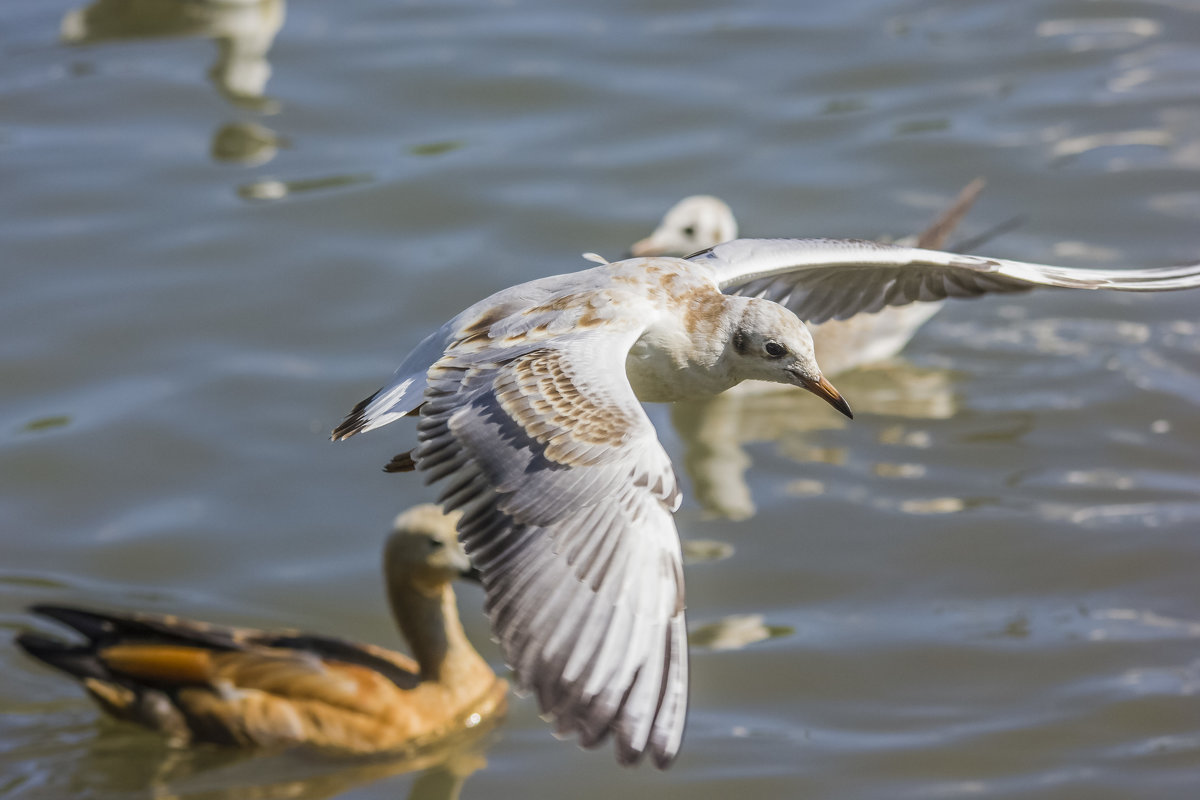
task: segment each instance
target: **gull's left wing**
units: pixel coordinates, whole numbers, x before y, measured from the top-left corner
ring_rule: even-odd
[[[728,294],[761,297],[783,304],[808,323],[820,323],[916,302],[941,300],[950,297],[972,297],[993,292],[1016,292],[1044,286],[1051,287],[1145,292],[1200,288],[1200,264],[1152,269],[1094,269],[1068,268],[883,244],[860,240],[826,239],[742,239],[721,244],[689,256],[688,260],[713,268],[718,286]]]
[[[539,332],[536,319],[522,321],[526,334],[514,337],[508,320],[493,322],[487,339],[458,341],[430,370],[418,429],[417,468],[444,487],[439,500],[448,510],[463,509],[458,535],[482,576],[493,630],[521,689],[535,693],[542,713],[553,717],[558,735],[578,735],[583,746],[595,747],[612,734],[621,763],[634,763],[646,752],[664,769],[679,751],[687,707],[687,656],[682,559],[672,513],[680,501],[671,464],[625,375],[626,355],[646,325],[637,313],[622,316],[612,303],[603,309],[614,315],[609,325],[559,334]]]

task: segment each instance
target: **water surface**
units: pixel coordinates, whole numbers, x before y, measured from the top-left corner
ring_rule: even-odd
[[[731,202],[747,235],[899,235],[919,229],[974,176],[989,182],[962,235],[1022,214],[1025,224],[982,248],[987,255],[1078,265],[1167,265],[1200,255],[1200,11],[1192,1],[857,0],[843,3],[613,3],[582,10],[551,2],[193,2],[9,2],[0,7],[0,514],[0,626],[13,632],[34,624],[23,607],[43,600],[173,612],[235,624],[296,626],[395,643],[378,584],[378,551],[392,515],[431,496],[418,480],[381,474],[379,466],[411,440],[404,425],[334,447],[325,434],[430,329],[477,298],[521,280],[585,266],[583,250],[616,257],[682,195],[711,191]],[[803,393],[777,393],[716,408],[746,487],[732,508],[689,494],[677,519],[682,537],[711,543],[687,568],[690,624],[705,631],[693,652],[691,714],[682,757],[669,773],[619,770],[610,755],[555,741],[529,701],[517,701],[485,752],[446,772],[392,775],[385,767],[315,765],[288,756],[235,761],[222,752],[168,753],[151,736],[102,720],[79,689],[0,644],[0,797],[279,796],[447,796],[462,779],[462,796],[955,798],[1194,798],[1200,774],[1200,296],[1184,294],[1139,297],[1060,292],[959,303],[932,320],[897,364],[837,380],[859,416],[845,425]],[[461,592],[469,633],[499,667],[473,588]],[[687,449],[666,408],[649,410],[678,465]]]

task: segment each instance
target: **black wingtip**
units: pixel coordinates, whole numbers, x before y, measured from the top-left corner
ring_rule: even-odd
[[[676,754],[672,753],[663,753],[655,751],[651,753],[654,766],[661,771],[665,771],[673,765]]]
[[[346,419],[331,431],[330,440],[335,442],[343,440],[361,431],[366,423],[365,417],[358,413],[352,412]]]
[[[630,748],[624,747],[618,742],[616,749],[616,759],[619,765],[626,768],[634,768],[640,763],[643,753],[642,751],[634,750]]]
[[[364,412],[367,406],[380,393],[377,391],[355,405],[342,422],[334,428],[331,434],[331,441],[341,441],[361,431],[367,423]]]

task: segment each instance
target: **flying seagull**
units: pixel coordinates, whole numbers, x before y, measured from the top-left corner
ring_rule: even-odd
[[[822,239],[741,239],[714,246],[685,258],[639,257],[507,288],[467,308],[421,342],[403,361],[390,383],[357,405],[331,435],[337,441],[411,415],[419,416],[416,448],[393,459],[390,471],[419,470],[443,487],[438,501],[448,510],[462,509],[458,535],[482,577],[491,625],[520,688],[533,693],[558,733],[591,748],[613,736],[619,762],[631,765],[647,753],[664,769],[680,751],[687,705],[687,662],[681,549],[671,514],[681,502],[674,471],[639,401],[669,401],[723,391],[748,378],[800,386],[850,416],[849,405],[821,373],[805,322],[818,323],[910,304],[1044,287],[1150,292],[1200,287],[1200,264],[1160,269],[1073,269],[854,240]]]

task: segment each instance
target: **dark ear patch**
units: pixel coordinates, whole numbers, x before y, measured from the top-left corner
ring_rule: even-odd
[[[734,333],[732,341],[735,351],[740,355],[744,355],[746,352],[749,345],[745,332],[739,327]]]

